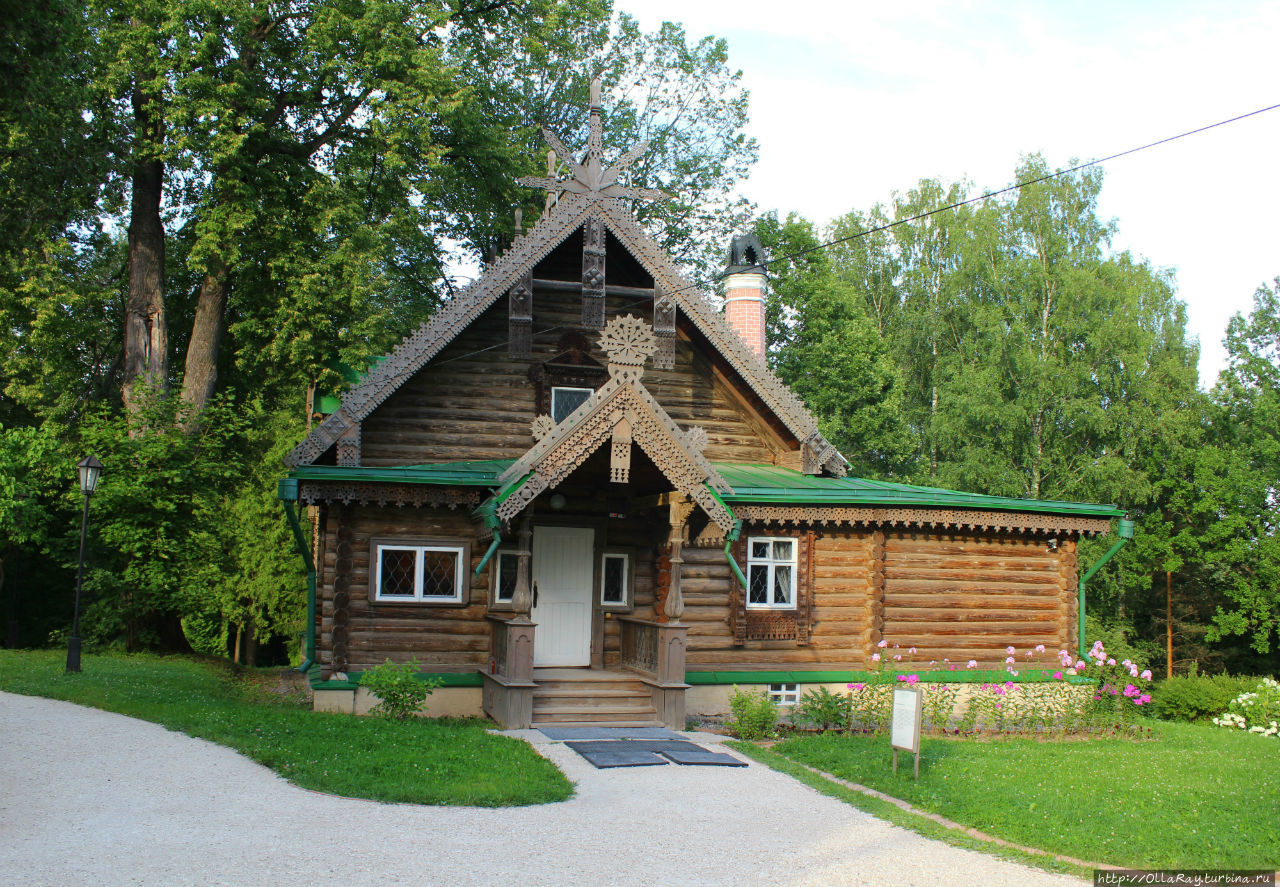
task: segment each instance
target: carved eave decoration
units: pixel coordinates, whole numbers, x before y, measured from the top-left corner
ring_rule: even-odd
[[[677,490],[689,496],[726,533],[734,524],[734,515],[711,491],[729,493],[730,487],[698,449],[706,437],[701,429],[682,430],[641,383],[643,365],[658,345],[646,321],[631,315],[610,320],[601,337],[601,346],[609,355],[609,380],[571,414],[552,428],[497,480],[506,487],[520,482],[497,507],[496,515],[504,523],[510,522],[540,493],[556,487],[608,440],[611,445],[611,480],[621,483],[628,480],[631,444],[637,444]]]
[[[654,279],[658,364],[669,361],[676,312],[682,313],[802,446],[806,472],[844,476],[848,464],[821,435],[809,410],[729,328],[721,313],[714,309],[710,300],[679,272],[665,252],[643,231],[624,199],[659,199],[663,193],[620,185],[618,175],[643,152],[645,145],[636,146],[608,168],[602,164],[598,91],[592,101],[592,133],[584,162],[575,162],[554,133],[544,132],[570,170],[571,178],[522,179],[522,183],[550,190],[555,201],[528,233],[519,235],[478,280],[463,288],[347,393],[339,410],[327,417],[284,460],[289,467],[312,463],[341,440],[351,441],[352,430],[498,300],[526,280],[531,269],[579,228],[608,230]],[[586,304],[598,287],[586,279],[584,266],[584,323],[599,329],[596,307]],[[358,459],[358,451],[343,454]]]
[[[833,526],[890,527],[908,530],[917,529],[948,532],[1015,532],[1033,535],[1060,536],[1091,536],[1107,534],[1111,529],[1111,518],[1051,514],[1047,513],[987,511],[972,509],[952,509],[864,506],[784,506],[739,504],[733,506],[734,514],[746,523],[782,526]],[[707,545],[716,541],[708,536]]]
[[[299,486],[299,500],[306,505],[328,504],[393,506],[402,507],[441,507],[474,509],[480,502],[481,496],[478,490],[427,484],[403,483],[304,481]]]

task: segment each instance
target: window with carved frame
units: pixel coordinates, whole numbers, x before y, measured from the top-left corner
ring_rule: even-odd
[[[563,335],[559,347],[565,350],[550,359],[530,368],[530,378],[535,387],[536,409],[538,414],[551,416],[558,423],[608,379],[607,369],[590,356],[588,342],[578,331],[572,331]],[[558,388],[562,390],[560,396],[555,395]]]
[[[602,608],[616,610],[629,610],[632,606],[633,571],[632,566],[634,559],[631,551],[621,550],[608,550],[603,553],[600,560],[599,603]]]
[[[386,603],[449,606],[465,606],[468,602],[468,568],[470,561],[470,543],[462,540],[446,539],[375,539],[371,541],[369,587],[369,599],[375,603]]]
[[[504,610],[512,608],[519,561],[519,557],[515,549],[498,549],[492,560],[490,609],[500,609]]]

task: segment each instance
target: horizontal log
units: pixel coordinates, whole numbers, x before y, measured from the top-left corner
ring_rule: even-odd
[[[996,580],[942,580],[898,579],[885,577],[885,597],[895,594],[925,594],[943,592],[967,594],[976,597],[997,597],[1001,594],[1007,593],[1037,596],[1055,597],[1061,592],[1057,584],[1028,581],[1013,581],[1006,575]]]
[[[894,592],[884,595],[885,606],[903,610],[946,609],[987,611],[993,609],[1003,609],[1029,611],[1057,611],[1061,604],[1060,597],[1051,595],[1023,595],[1007,594],[984,596],[963,593],[903,594]]]

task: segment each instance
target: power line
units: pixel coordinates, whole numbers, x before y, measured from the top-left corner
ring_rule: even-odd
[[[1063,176],[1236,122],[1280,108],[1278,103],[1164,138],[1027,180],[1016,182],[1005,187],[864,230],[859,232],[779,256],[774,260],[791,260],[821,250],[829,248],[932,216]],[[437,365],[454,362],[505,346],[507,342],[503,341],[496,344],[438,362]],[[562,324],[537,331],[536,336],[566,328]],[[640,299],[621,307],[628,308],[648,303],[649,299]],[[691,283],[672,292],[681,292],[697,288],[698,284]],[[713,276],[709,282],[716,282],[728,276],[726,271]]]

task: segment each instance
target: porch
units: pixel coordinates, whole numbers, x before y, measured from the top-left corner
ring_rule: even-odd
[[[488,618],[491,628],[491,658],[488,669],[482,671],[483,687],[482,705],[485,714],[506,728],[554,725],[631,727],[662,726],[681,731],[685,726],[685,656],[688,626],[676,623],[664,623],[628,616],[618,616],[622,656],[617,667],[535,667],[533,654],[536,624],[524,617],[509,619],[490,614]]]

